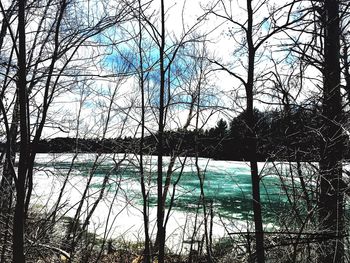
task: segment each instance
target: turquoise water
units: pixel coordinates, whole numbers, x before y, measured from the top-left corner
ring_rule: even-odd
[[[222,216],[231,217],[239,219],[248,219],[252,217],[252,206],[251,183],[250,169],[237,168],[234,172],[215,171],[209,171],[205,173],[203,186],[204,190],[204,201],[207,205],[212,204],[215,210],[219,212]],[[180,192],[177,196],[174,207],[182,209],[196,209],[201,204],[200,197],[200,185],[198,176],[194,173],[188,172],[190,173],[184,173],[179,181],[178,192]],[[277,209],[281,209],[285,206],[286,201],[282,194],[278,178],[271,177],[267,177],[263,179],[261,187],[260,186],[262,203],[266,205],[271,205]]]
[[[204,179],[204,201],[200,197],[200,182],[195,168],[186,169],[181,175],[177,169],[172,176],[172,183],[177,183],[173,208],[174,209],[190,211],[201,209],[203,202],[208,205],[212,205],[214,211],[222,216],[237,219],[252,219],[252,213],[251,179],[249,166],[241,164],[237,165],[233,162],[226,162],[230,164],[223,167],[219,165],[206,167],[201,174]],[[102,179],[107,174],[110,178],[107,189],[110,193],[116,190],[115,186],[116,182],[121,182],[121,186],[125,189],[125,193],[131,195],[140,205],[142,202],[139,182],[140,176],[137,167],[125,164],[116,169],[112,163],[102,163],[95,167],[93,174],[93,178],[100,178],[99,182],[93,182],[90,187],[93,188],[100,188],[102,183]],[[272,176],[264,176],[261,183],[261,198],[263,206],[263,212],[265,217],[272,217],[277,212],[288,208],[287,202],[279,177]],[[146,179],[153,190],[150,191],[150,205],[156,205],[156,173],[153,168],[145,171]],[[90,174],[93,166],[91,161],[77,162],[73,165],[73,171],[77,172],[81,175],[86,176]],[[67,172],[72,163],[63,161],[57,162],[45,164],[46,167],[52,167],[59,171],[63,175]],[[169,206],[170,198],[170,194],[167,203]],[[43,166],[43,164],[37,163],[37,166]]]

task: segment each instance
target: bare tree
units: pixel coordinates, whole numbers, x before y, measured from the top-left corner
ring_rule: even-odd
[[[290,18],[295,7],[294,1],[269,9],[269,1],[260,1],[254,4],[252,0],[247,0],[245,10],[247,18],[244,23],[235,19],[233,11],[234,9],[232,2],[216,1],[211,8],[210,13],[214,14],[215,16],[231,23],[234,28],[238,27],[238,31],[230,30],[230,34],[239,44],[237,55],[244,50],[247,54],[246,61],[243,66],[244,76],[239,73],[232,70],[226,65],[216,60],[210,60],[219,67],[218,68],[227,72],[232,76],[240,81],[244,87],[246,107],[245,111],[247,131],[247,141],[248,153],[251,171],[252,183],[252,198],[254,217],[255,230],[256,252],[258,262],[265,262],[263,225],[262,212],[260,197],[260,179],[257,162],[257,144],[256,125],[254,115],[254,102],[255,98],[257,77],[255,72],[258,59],[262,56],[259,52],[269,40],[273,38],[277,34],[296,23],[296,20]],[[264,8],[271,10],[266,17],[261,20],[258,16],[259,12]],[[238,40],[234,34],[243,31],[243,41]],[[264,23],[268,24],[266,32],[264,32]]]
[[[64,0],[60,1],[53,1],[49,0],[44,3],[31,3],[24,1],[17,1],[17,21],[11,19],[15,4],[14,1],[6,11],[3,3],[0,4],[3,21],[2,40],[5,38],[11,41],[13,49],[2,49],[2,56],[11,58],[7,63],[9,70],[16,64],[17,71],[7,70],[3,76],[8,79],[2,90],[2,116],[6,121],[7,132],[6,137],[7,145],[6,162],[11,172],[11,178],[3,175],[2,182],[6,179],[11,187],[11,180],[15,181],[16,202],[13,226],[13,261],[18,262],[25,262],[24,250],[25,242],[24,238],[25,224],[33,187],[33,170],[37,147],[48,119],[50,106],[55,98],[62,92],[68,89],[64,86],[69,82],[69,78],[76,75],[77,71],[72,70],[68,65],[78,66],[78,50],[90,39],[109,27],[123,20],[128,10],[122,8],[114,15],[97,18],[96,24],[86,23],[82,19],[80,24],[72,25],[73,15],[79,15],[72,3]],[[18,172],[13,169],[15,143],[17,135],[17,117],[19,122],[20,146]],[[11,91],[14,81],[16,85],[16,92]],[[8,105],[4,101],[12,98],[13,102]],[[48,15],[55,12],[55,16]],[[34,29],[29,32],[28,27]],[[14,30],[15,24],[18,30]],[[8,119],[12,114],[12,120]]]
[[[319,155],[319,172],[318,207],[318,229],[320,235],[318,257],[318,262],[344,262],[344,245],[343,241],[344,233],[344,184],[342,176],[343,170],[342,165],[344,146],[344,138],[343,134],[344,124],[341,78],[341,62],[340,58],[341,48],[340,42],[342,34],[348,24],[346,16],[349,5],[341,1],[326,1],[320,2],[313,1],[302,10],[305,14],[305,20],[298,32],[298,38],[291,37],[293,44],[292,51],[300,56],[300,60],[314,68],[318,69],[321,75],[312,74],[311,79],[304,73],[303,80],[317,83],[316,87],[322,95],[315,94],[314,98],[321,109],[318,137],[320,142]],[[343,54],[345,89],[347,93],[347,76],[346,55]],[[346,42],[343,34],[343,52],[347,49]],[[294,41],[301,38],[308,39],[306,43],[300,40]]]
[[[24,249],[24,230],[25,208],[25,186],[27,178],[27,172],[29,152],[28,142],[29,140],[28,125],[28,114],[27,110],[28,104],[26,77],[26,50],[25,9],[26,1],[18,1],[18,34],[19,38],[18,47],[18,74],[17,87],[19,99],[20,125],[20,150],[18,174],[17,180],[15,180],[16,192],[16,201],[13,228],[13,262],[23,263],[25,262]]]
[[[319,262],[343,262],[344,249],[344,245],[342,241],[344,233],[344,193],[342,187],[342,163],[344,143],[342,133],[342,106],[340,76],[340,30],[339,1],[335,0],[326,0],[324,3],[325,26],[324,31],[324,66],[323,99],[322,104],[323,116],[322,131],[323,142],[321,146],[320,177],[321,175],[319,205],[320,229],[324,235],[320,250],[319,258]]]

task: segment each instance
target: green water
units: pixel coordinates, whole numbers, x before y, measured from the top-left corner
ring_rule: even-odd
[[[227,167],[206,169],[202,174],[204,181],[204,199],[200,199],[200,181],[195,169],[181,173],[175,171],[172,176],[172,184],[177,182],[173,208],[179,210],[194,211],[201,208],[203,203],[213,207],[214,211],[222,216],[237,219],[248,220],[252,218],[252,203],[250,170],[248,166],[236,165],[233,163]],[[100,178],[99,182],[93,182],[90,187],[95,188],[100,188],[102,183],[102,178],[108,174],[110,179],[106,189],[110,192],[115,191],[117,182],[121,182],[121,185],[127,194],[133,197],[140,206],[142,202],[140,189],[139,185],[140,175],[137,168],[129,165],[122,165],[118,169],[114,169],[111,163],[102,163],[93,168],[92,162],[76,162],[73,166],[73,171],[79,171],[79,175],[88,176],[93,169],[93,178]],[[262,179],[260,190],[264,216],[268,218],[288,208],[287,201],[279,178],[274,176],[266,176]],[[46,166],[55,168],[63,175],[71,166],[70,162],[56,162],[53,164],[46,164]],[[145,171],[145,178],[154,189],[156,188],[156,172]],[[156,196],[155,191],[150,191],[150,205],[156,205]],[[169,207],[170,194],[167,203]],[[37,164],[39,167],[43,164]]]
[[[221,172],[209,171],[205,173],[203,186],[204,192],[204,203],[214,206],[212,207],[223,216],[239,219],[250,219],[252,216],[251,178],[249,169],[236,168],[238,169],[232,173],[228,172]],[[194,210],[198,208],[203,202],[200,197],[200,186],[199,179],[196,173],[187,172],[183,174],[178,184],[178,193],[174,202],[174,207],[179,209]],[[286,206],[286,200],[282,194],[278,178],[266,177],[263,182],[260,188],[261,192],[261,197],[263,205],[272,205],[275,209],[280,210]],[[173,181],[175,181],[178,174],[175,174]],[[269,214],[266,210],[265,215]]]

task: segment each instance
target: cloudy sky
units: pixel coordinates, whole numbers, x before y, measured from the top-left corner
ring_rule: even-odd
[[[54,117],[59,112],[64,112],[58,121],[62,125],[61,129],[47,129],[47,136],[75,136],[77,128],[82,136],[101,135],[106,128],[107,136],[115,137],[128,135],[132,136],[138,133],[140,121],[140,99],[139,80],[136,73],[139,68],[137,44],[138,40],[138,21],[129,21],[117,25],[90,40],[95,46],[87,46],[80,50],[80,55],[89,57],[93,54],[102,54],[85,66],[86,74],[91,73],[102,77],[86,78],[78,78],[76,88],[68,95],[64,94],[56,99],[51,112]],[[239,23],[245,26],[246,16],[245,1],[216,1],[180,0],[176,1],[166,1],[166,31],[167,55],[172,56],[175,51],[183,42],[185,47],[178,52],[174,60],[175,68],[171,78],[173,83],[171,91],[173,96],[189,102],[179,95],[185,90],[189,92],[195,88],[196,78],[192,76],[191,83],[183,81],[184,76],[189,75],[190,62],[181,62],[185,53],[189,54],[192,48],[201,51],[205,45],[205,56],[220,63],[242,78],[246,78],[247,55],[246,40]],[[202,89],[210,93],[213,105],[205,104],[207,110],[201,110],[200,122],[207,127],[213,127],[219,118],[230,119],[244,109],[244,88],[238,79],[219,69],[217,65],[206,63],[205,66],[207,87]],[[150,18],[148,22],[143,22],[143,31],[144,63],[151,78],[147,84],[150,106],[147,111],[147,128],[149,132],[155,132],[157,124],[156,93],[158,69],[156,64],[159,51],[155,39],[155,31],[160,29],[159,16],[160,1],[153,1],[143,13]],[[282,47],[287,36],[282,33],[272,38],[259,48],[256,59],[256,76],[260,77],[274,70],[289,72],[292,63],[286,56],[286,51]],[[269,14],[283,3],[271,1],[266,5],[261,1],[253,1],[254,6],[259,8],[253,17],[257,28],[254,32],[254,39],[256,43],[281,23],[285,23],[289,7],[282,9],[278,14],[279,20],[273,26]],[[181,106],[171,106],[167,120],[167,129],[181,128],[188,118],[189,108],[186,103]],[[94,10],[85,13],[107,12],[106,7],[100,4],[88,6]],[[256,89],[261,93],[272,83],[265,81]],[[261,109],[273,106],[261,103],[258,99],[256,106]],[[270,101],[269,94],[260,96],[260,100]],[[191,118],[192,129],[196,118]],[[122,67],[129,63],[127,69]],[[109,125],[104,124],[108,119]],[[155,62],[152,68],[148,67]],[[104,47],[97,46],[102,43]],[[110,6],[115,2],[110,1]],[[177,104],[182,101],[177,99]],[[318,74],[313,72],[308,74]]]

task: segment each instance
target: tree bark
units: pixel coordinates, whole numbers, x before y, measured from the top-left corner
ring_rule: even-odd
[[[26,49],[25,26],[25,0],[18,0],[18,40],[19,38],[18,47],[18,69],[17,90],[19,98],[20,126],[20,150],[18,172],[18,176],[15,184],[16,188],[16,201],[14,218],[13,229],[13,261],[17,263],[25,263],[24,246],[24,224],[25,220],[24,216],[25,198],[25,185],[27,177],[28,144],[28,134],[27,111],[27,105],[26,74]]]
[[[264,247],[264,238],[262,220],[262,215],[260,197],[260,179],[258,171],[257,158],[257,140],[255,132],[254,109],[253,103],[254,101],[254,78],[255,56],[255,49],[253,41],[253,19],[252,0],[247,0],[248,23],[247,32],[248,56],[248,73],[247,82],[245,86],[246,90],[246,123],[248,127],[248,151],[250,160],[250,164],[252,183],[253,210],[254,216],[255,235],[256,243],[256,248],[257,262],[261,263],[265,262]]]
[[[319,225],[323,238],[320,244],[318,259],[319,262],[343,262],[344,246],[342,240],[344,227],[343,192],[341,188],[342,182],[342,164],[343,140],[341,124],[342,122],[342,106],[340,84],[340,43],[339,0],[325,0],[324,5],[325,16],[324,41],[324,76],[322,114],[323,114],[321,155],[320,168],[320,177],[319,214]]]
[[[164,52],[165,44],[165,19],[164,0],[160,0],[161,8],[161,31],[160,35],[161,39],[160,44],[160,82],[159,105],[159,112],[158,135],[158,141],[157,150],[158,154],[157,169],[157,234],[158,258],[158,263],[164,263],[165,245],[165,228],[163,224],[164,222],[164,217],[163,194],[163,170],[163,143],[164,121],[164,104],[165,82]]]

